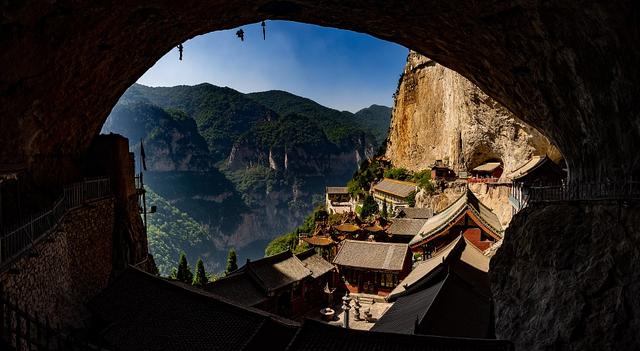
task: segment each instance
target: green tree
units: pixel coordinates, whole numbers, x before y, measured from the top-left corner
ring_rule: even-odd
[[[433,183],[431,181],[431,171],[428,169],[427,169],[417,172],[413,175],[413,181],[416,182],[419,187],[423,189],[428,193],[433,193],[434,189]]]
[[[416,193],[415,191],[411,191],[407,197],[407,201],[410,207],[415,207],[415,199]]]
[[[392,168],[385,171],[384,172],[384,177],[403,181],[408,180],[411,178],[411,172],[408,170],[404,168]]]
[[[371,194],[368,194],[364,199],[361,211],[361,216],[362,218],[366,218],[377,213],[378,213],[379,210],[378,205],[375,200]]]
[[[186,255],[183,251],[180,255],[178,266],[176,274],[176,279],[186,283],[189,284],[192,282],[193,278],[193,273],[192,273],[187,261]]]
[[[386,219],[388,216],[388,211],[386,199],[383,203],[381,214],[382,217]]]
[[[201,287],[208,281],[207,274],[206,274],[203,262],[201,258],[198,258],[195,269],[195,274],[192,281],[192,285]]]
[[[233,248],[229,250],[227,258],[227,264],[226,266],[225,275],[227,275],[234,271],[238,269],[237,262],[237,257],[235,249],[233,249]]]

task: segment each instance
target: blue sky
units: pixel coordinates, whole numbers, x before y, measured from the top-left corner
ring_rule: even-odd
[[[171,50],[139,79],[138,83],[150,86],[194,85],[205,82],[220,86],[228,86],[244,93],[276,89],[283,90],[312,99],[326,106],[341,110],[355,111],[373,104],[391,105],[398,78],[404,66],[408,49],[396,44],[377,39],[365,34],[287,21],[266,21],[267,40],[263,41],[260,23],[243,26],[245,41],[240,41],[235,34],[237,29],[214,32],[196,37],[184,43],[184,58],[179,62],[177,49]]]

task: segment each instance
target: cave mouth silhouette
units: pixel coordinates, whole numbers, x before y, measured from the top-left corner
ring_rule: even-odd
[[[95,4],[91,1],[14,4],[2,7],[0,67],[4,70],[0,80],[0,113],[2,117],[0,162],[4,164],[25,164],[37,184],[67,184],[69,171],[88,149],[117,100],[129,86],[170,49],[196,35],[269,19],[289,20],[363,32],[408,47],[463,75],[525,122],[537,129],[562,151],[569,170],[569,182],[625,181],[640,174],[640,105],[636,102],[640,93],[640,33],[637,22],[640,12],[639,3],[629,0],[616,2],[597,0],[586,4],[569,0],[479,3],[460,0],[445,1],[385,2],[311,0],[181,1],[160,0],[152,3],[142,0]],[[547,320],[526,314],[505,320],[502,325],[513,325],[499,337],[516,338],[527,330],[534,331],[524,336],[539,341]],[[510,295],[495,301],[499,312],[524,306],[526,298]],[[575,321],[562,319],[554,328],[577,332],[566,339],[588,341],[582,329],[565,329]],[[601,319],[594,333],[606,330],[625,314]],[[559,205],[556,213],[540,213],[539,218],[552,219],[566,208]],[[631,220],[636,207],[632,206],[623,211],[623,219]],[[541,291],[541,295],[563,290],[560,281],[552,288]],[[565,316],[559,307],[543,313],[547,316]],[[519,262],[521,269],[534,271],[538,268]],[[568,230],[579,230],[565,215]],[[541,247],[518,246],[540,254]],[[627,337],[635,329],[616,329]],[[610,235],[629,230],[624,228],[616,227]],[[597,306],[599,300],[581,296]],[[629,316],[638,315],[637,303]],[[524,223],[526,218],[518,213],[517,219]],[[628,283],[626,293],[635,294]],[[555,228],[542,228],[551,234]],[[554,282],[552,275],[545,281]]]

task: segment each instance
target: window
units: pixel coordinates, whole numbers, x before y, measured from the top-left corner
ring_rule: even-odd
[[[398,285],[398,278],[397,274],[391,273],[381,273],[381,279],[380,284],[382,287],[393,288]]]

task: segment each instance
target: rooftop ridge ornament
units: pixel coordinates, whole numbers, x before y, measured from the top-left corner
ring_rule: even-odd
[[[182,43],[178,44],[177,46],[179,53],[179,60],[182,61],[183,57],[183,48],[184,48]]]
[[[263,40],[266,40],[266,24],[264,20],[261,23],[262,28]]]
[[[236,32],[236,36],[242,41],[244,41],[244,32],[242,28],[241,28]]]

